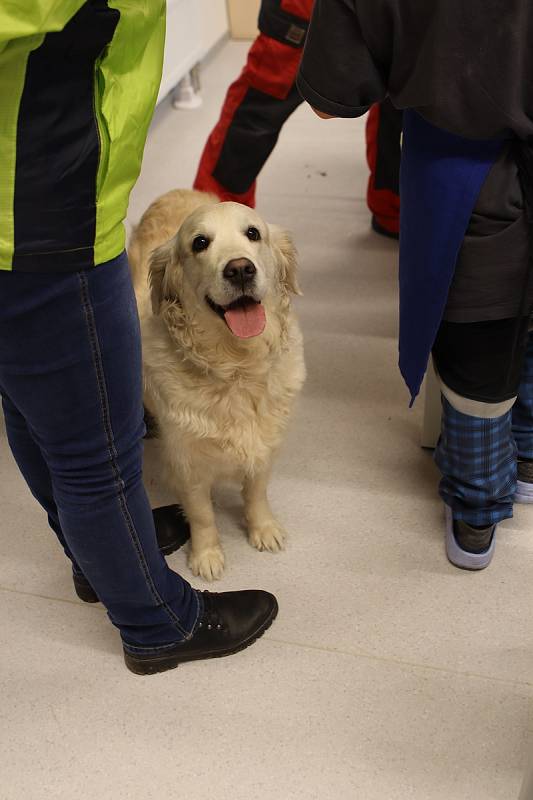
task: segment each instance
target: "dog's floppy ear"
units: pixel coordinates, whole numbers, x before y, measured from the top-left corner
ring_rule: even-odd
[[[157,316],[160,312],[162,303],[165,298],[169,298],[169,277],[167,274],[167,268],[174,262],[174,255],[175,243],[173,238],[170,241],[153,250],[150,257],[149,274],[149,282],[151,293],[152,313]]]
[[[270,234],[273,248],[280,273],[280,279],[282,286],[287,293],[291,292],[297,295],[302,295],[297,278],[297,268],[298,262],[297,255],[297,251],[289,232],[275,225],[269,225]]]

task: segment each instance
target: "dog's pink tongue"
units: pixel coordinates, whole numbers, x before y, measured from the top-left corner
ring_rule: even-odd
[[[264,308],[259,302],[241,307],[236,307],[232,309],[228,309],[224,314],[225,320],[233,334],[242,339],[251,338],[259,335],[263,333],[266,323],[266,317]]]

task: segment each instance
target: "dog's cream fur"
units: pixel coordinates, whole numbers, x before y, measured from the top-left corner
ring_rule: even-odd
[[[219,480],[232,479],[241,481],[250,544],[261,550],[277,551],[283,544],[285,532],[273,515],[267,499],[267,487],[273,456],[281,441],[295,396],[303,384],[305,372],[301,334],[290,304],[290,293],[298,293],[295,250],[288,233],[265,224],[253,210],[235,203],[219,203],[213,195],[179,190],[166,194],[149,207],[132,236],[129,253],[142,326],[146,407],[157,420],[167,477],[191,524],[190,566],[194,574],[209,580],[220,578],[225,564],[211,504],[211,488]],[[229,260],[248,257],[257,268],[256,285],[267,315],[263,334],[249,339],[238,339],[204,299],[208,294],[219,306],[232,302],[221,272]],[[193,253],[192,242],[197,235],[208,236],[211,242],[206,252]],[[250,241],[245,233],[253,225],[261,232],[261,241]]]

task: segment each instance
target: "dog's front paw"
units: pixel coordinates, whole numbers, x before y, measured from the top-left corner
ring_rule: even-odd
[[[189,566],[194,575],[202,577],[205,581],[211,581],[220,579],[224,571],[225,557],[220,547],[217,546],[204,549],[197,552],[191,552],[189,556]]]
[[[277,552],[283,548],[286,536],[285,532],[281,525],[274,519],[270,519],[263,523],[250,526],[249,531],[249,541],[251,545],[261,551]]]

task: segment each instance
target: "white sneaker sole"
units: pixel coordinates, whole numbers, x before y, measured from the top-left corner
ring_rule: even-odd
[[[533,483],[525,482],[518,480],[517,485],[517,490],[514,497],[514,501],[519,503],[526,504],[533,504]]]
[[[458,544],[453,531],[453,519],[451,507],[445,505],[445,535],[446,553],[449,561],[454,565],[462,569],[475,571],[485,569],[491,563],[495,551],[496,529],[493,535],[491,544],[487,551],[478,554],[465,551]]]

